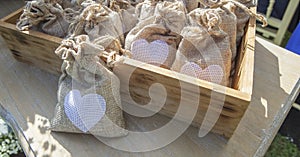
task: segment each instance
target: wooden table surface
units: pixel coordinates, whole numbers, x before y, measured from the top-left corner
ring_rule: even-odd
[[[202,138],[197,138],[198,128],[191,127],[175,141],[163,148],[153,151],[142,153],[133,153],[116,150],[100,142],[94,137],[90,135],[59,133],[51,133],[47,128],[49,125],[49,119],[53,116],[54,110],[57,100],[56,95],[58,76],[47,73],[29,65],[15,61],[8,50],[4,41],[0,38],[0,114],[13,128],[16,131],[22,146],[27,156],[56,157],[67,156],[80,157],[87,156],[91,157],[106,156],[171,156],[177,157],[221,156],[231,157],[235,156],[240,157],[245,156],[263,156],[288,113],[294,100],[299,92],[300,83],[298,81],[300,74],[300,57],[288,51],[263,40],[258,37],[256,41],[255,60],[254,89],[251,103],[234,134],[231,139],[227,140],[220,136],[211,133]],[[127,124],[131,127],[137,127],[146,130],[169,119],[160,115],[156,115],[149,119],[145,118],[141,119],[126,115]],[[143,142],[145,145],[148,141]]]

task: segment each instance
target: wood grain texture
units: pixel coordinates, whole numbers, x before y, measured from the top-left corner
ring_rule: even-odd
[[[256,19],[254,18],[250,18],[249,23],[242,41],[245,44],[241,44],[238,56],[238,60],[237,60],[235,78],[233,81],[233,88],[246,93],[252,94],[253,85],[253,81],[254,61],[254,57],[255,51],[254,53],[255,45],[255,35],[256,27],[255,22],[256,24]],[[250,9],[254,12],[257,10],[254,8]]]
[[[14,56],[17,60],[31,64],[43,69],[52,73],[60,73],[60,66],[62,62],[59,57],[54,54],[54,50],[59,46],[62,39],[42,33],[30,30],[21,32],[22,31],[17,30],[16,25],[15,27],[16,20],[22,11],[22,9],[20,9],[1,19],[0,22],[0,34],[5,40],[10,50],[12,50]]]
[[[236,74],[232,88],[223,87],[209,82],[200,80],[157,67],[151,66],[146,66],[143,68],[137,68],[141,63],[130,59],[126,59],[117,66],[114,71],[121,80],[122,99],[127,102],[131,102],[131,97],[139,104],[147,104],[150,100],[148,92],[152,84],[159,83],[166,88],[167,96],[166,102],[160,102],[164,105],[159,113],[172,117],[177,113],[180,103],[189,105],[196,101],[199,105],[198,109],[186,108],[192,112],[197,109],[197,113],[193,121],[193,125],[198,127],[205,122],[206,113],[212,112],[216,117],[221,114],[212,130],[214,132],[223,135],[229,139],[238,125],[250,102],[252,93],[253,83],[254,55],[255,29],[255,20],[253,17],[249,22],[245,36],[240,49],[240,54],[238,57]],[[61,61],[53,52],[58,46],[61,41],[61,39],[38,32],[32,31],[25,33],[16,30],[15,26],[7,21],[12,21],[19,16],[21,9],[10,15],[2,21],[0,21],[0,30],[1,34],[8,44],[15,58],[19,61],[34,65],[51,73],[59,74]],[[135,70],[129,81],[126,80],[129,72]],[[210,120],[206,125],[210,126],[215,124],[214,120]],[[155,97],[160,96],[162,91],[157,89]],[[189,97],[181,98],[183,90]],[[200,92],[192,91],[193,86],[200,87],[195,90]],[[188,119],[182,115],[182,120]],[[218,98],[211,99],[211,97],[222,97]],[[251,9],[255,12],[255,7]],[[222,111],[219,110],[221,105]],[[129,87],[129,90],[124,88]]]
[[[130,104],[135,102],[138,104],[145,105],[149,103],[151,99],[149,95],[149,91],[151,86],[158,83],[165,87],[167,98],[164,102],[164,98],[160,98],[163,92],[160,88],[151,90],[153,101],[150,105],[158,106],[162,104],[163,106],[159,113],[173,117],[177,113],[180,105],[189,106],[186,110],[189,110],[190,114],[186,114],[187,118],[183,115],[181,116],[182,120],[187,120],[192,113],[194,107],[192,104],[196,101],[199,106],[195,109],[198,110],[193,122],[194,126],[200,126],[204,119],[209,106],[216,101],[224,102],[224,105],[219,118],[212,131],[213,132],[218,133],[226,137],[230,137],[241,119],[249,103],[247,100],[249,100],[248,95],[246,94],[230,88],[215,85],[211,83],[164,69],[154,66],[146,64],[126,58],[125,60],[117,64],[114,69],[114,73],[120,78],[121,84],[121,92],[122,100]],[[213,105],[210,109],[214,112],[214,115],[219,116],[218,111]],[[211,95],[213,91],[219,91],[213,94],[219,94],[219,97]],[[186,95],[183,97],[182,92]]]
[[[78,157],[87,156],[91,157],[104,156],[124,156],[137,157],[144,156],[148,157],[165,156],[179,157],[184,156],[196,157],[203,156],[211,156],[234,157],[263,156],[288,113],[294,100],[299,92],[300,84],[297,82],[300,76],[300,69],[299,67],[300,57],[286,50],[272,44],[261,39],[257,38],[255,53],[254,84],[252,100],[236,130],[229,141],[216,134],[210,133],[202,138],[198,138],[198,129],[191,126],[177,139],[165,147],[157,150],[143,153],[133,153],[115,150],[99,141],[94,137],[89,135],[58,133],[52,133],[46,129],[49,124],[49,119],[53,116],[53,112],[57,101],[56,96],[57,84],[58,76],[42,71],[35,67],[15,61],[3,40],[0,38],[0,102],[3,108],[0,108],[0,114],[13,126],[21,140],[22,147],[29,157],[39,156],[37,157],[50,156]],[[141,131],[153,130],[169,121],[170,119],[159,114],[146,118],[140,118],[126,114],[125,117],[129,128],[134,128]],[[153,137],[141,144],[146,145],[157,137]]]

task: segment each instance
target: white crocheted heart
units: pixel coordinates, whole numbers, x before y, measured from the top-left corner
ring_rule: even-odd
[[[144,39],[139,39],[141,40],[137,40],[132,43],[131,51],[133,55],[132,58],[146,63],[159,66],[163,64],[166,60],[168,56],[169,51],[168,44],[164,41],[160,40],[156,40],[150,43]]]
[[[221,82],[224,75],[222,67],[218,65],[211,65],[204,69],[202,69],[198,64],[191,62],[187,62],[189,63],[184,64],[181,69],[181,73],[198,78],[204,80],[215,83],[219,84]]]
[[[82,97],[79,90],[72,90],[65,96],[64,105],[64,109],[67,116],[72,123],[79,129],[84,132],[87,132],[99,122],[105,114],[106,108],[106,102],[104,98],[100,95],[96,94],[89,94],[85,95]]]

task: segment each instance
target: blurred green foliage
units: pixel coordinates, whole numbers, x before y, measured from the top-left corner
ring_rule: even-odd
[[[9,157],[14,154],[19,154],[17,153],[22,152],[22,148],[20,146],[16,137],[12,131],[7,134],[0,134],[0,144],[1,142],[0,149],[0,156],[3,157]]]
[[[300,152],[296,145],[293,143],[286,137],[279,134],[277,134],[271,145],[268,150],[266,154],[265,153],[265,157],[300,157]]]

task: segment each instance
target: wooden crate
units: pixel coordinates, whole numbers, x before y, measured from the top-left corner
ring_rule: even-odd
[[[225,100],[222,111],[216,123],[207,121],[204,125],[214,124],[211,131],[222,135],[226,137],[230,137],[238,125],[246,110],[251,100],[253,84],[254,62],[255,26],[255,18],[251,18],[241,45],[238,57],[235,77],[233,81],[233,88],[225,87],[174,72],[154,66],[146,64],[140,66],[141,62],[130,59],[126,59],[122,62],[116,65],[114,69],[115,74],[120,77],[121,85],[121,95],[123,104],[127,104],[132,99],[143,106],[150,101],[149,88],[153,83],[159,83],[164,86],[167,93],[167,97],[165,103],[159,113],[172,117],[176,114],[181,100],[185,101],[186,112],[193,112],[193,107],[188,105],[195,103],[194,101],[199,95],[189,88],[196,88],[200,90],[200,98],[198,101],[199,106],[195,117],[192,124],[199,127],[202,123],[208,109],[210,100],[217,100],[218,98],[211,99],[211,95],[215,88],[218,88],[217,94],[224,96]],[[59,74],[62,61],[54,54],[54,50],[59,46],[62,39],[38,32],[34,31],[27,31],[21,32],[16,29],[15,24],[23,9],[20,9],[15,12],[0,20],[0,33],[7,43],[8,47],[12,50],[13,56],[19,61],[28,63],[55,74]],[[163,90],[154,91],[154,102],[161,95]],[[216,108],[212,108],[211,112],[218,115]],[[189,96],[181,98],[183,92]],[[131,71],[132,73],[129,79],[126,79]],[[186,119],[183,114],[180,119]]]
[[[7,43],[9,49],[12,50],[13,56],[19,61],[28,63],[36,66],[42,69],[56,74],[60,72],[60,66],[62,62],[59,57],[54,54],[55,49],[59,46],[62,40],[61,38],[56,37],[39,32],[30,30],[21,32],[16,28],[16,22],[24,9],[21,8],[16,11],[5,17],[0,20],[0,31],[1,35]]]

